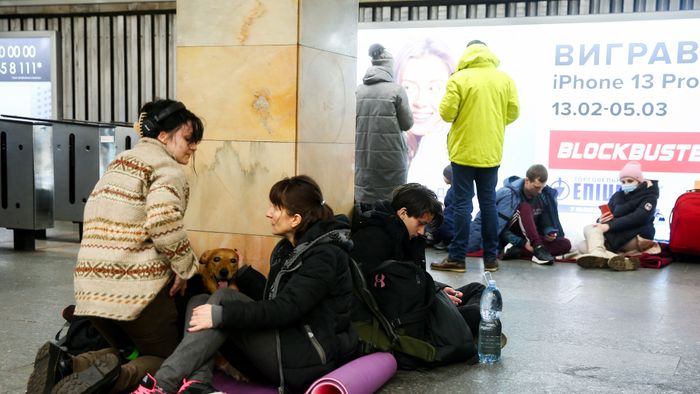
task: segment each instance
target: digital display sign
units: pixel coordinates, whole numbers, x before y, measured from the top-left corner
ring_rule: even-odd
[[[51,76],[51,40],[47,37],[40,37],[36,38],[0,38],[0,81],[16,82],[27,81],[45,81],[50,82]]]
[[[0,32],[0,114],[47,119],[61,118],[60,91],[60,63],[58,55],[57,33],[53,31],[28,31],[24,32]]]

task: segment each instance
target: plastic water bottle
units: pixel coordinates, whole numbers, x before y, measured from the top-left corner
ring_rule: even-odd
[[[493,279],[490,278],[490,273],[486,273],[487,285],[482,294],[480,302],[480,308],[481,320],[479,328],[478,345],[478,354],[480,363],[493,363],[499,360],[501,352],[501,334],[502,328],[500,318],[502,307],[502,296]]]

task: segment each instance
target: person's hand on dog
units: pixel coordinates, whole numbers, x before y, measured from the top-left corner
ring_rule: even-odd
[[[187,285],[187,280],[181,278],[177,275],[175,275],[175,279],[171,288],[169,292],[170,297],[174,297],[179,291],[180,295],[184,295]]]
[[[213,328],[212,305],[208,304],[203,304],[193,309],[191,318],[189,324],[188,332],[194,332],[206,329]]]

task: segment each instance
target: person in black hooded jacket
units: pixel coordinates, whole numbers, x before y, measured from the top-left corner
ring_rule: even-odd
[[[301,175],[281,180],[272,187],[270,194],[271,205],[266,214],[274,234],[283,236],[272,252],[268,280],[251,267],[242,267],[237,278],[240,293],[230,289],[220,289],[210,297],[194,297],[188,306],[188,328],[185,337],[173,354],[166,360],[154,377],[146,376],[141,385],[143,392],[174,393],[187,387],[196,388],[202,392],[213,392],[211,385],[214,355],[220,348],[229,361],[250,378],[294,392],[303,391],[315,380],[350,360],[356,353],[358,338],[351,325],[352,281],[349,269],[349,225],[346,217],[333,215],[333,210],[324,202],[319,185],[308,176]]]
[[[636,270],[639,266],[639,259],[632,257],[625,257],[624,253],[635,252],[641,252],[646,249],[645,245],[652,243],[655,233],[653,224],[659,192],[658,181],[645,180],[643,176],[640,163],[631,160],[622,168],[619,174],[621,188],[612,195],[607,205],[610,211],[603,212],[595,224],[589,225],[584,228],[585,241],[577,248],[584,254],[577,259],[578,265],[585,268],[603,268],[608,267],[617,271]]]
[[[411,261],[424,270],[426,266],[425,257],[425,226],[429,224],[436,229],[440,226],[443,216],[442,206],[434,192],[417,183],[409,183],[394,189],[392,201],[379,201],[373,204],[357,204],[353,215],[352,232],[353,249],[350,254],[354,260],[360,263],[364,273],[372,272],[378,265],[387,260]],[[480,320],[479,302],[485,285],[477,282],[470,283],[457,289],[439,282],[435,282],[436,286],[446,294],[457,308],[469,327],[473,337],[477,337]]]

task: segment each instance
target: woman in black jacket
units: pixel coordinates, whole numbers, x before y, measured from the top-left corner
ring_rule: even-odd
[[[283,236],[271,254],[269,276],[267,280],[251,267],[242,267],[237,278],[240,293],[227,288],[219,290],[207,300],[205,296],[194,297],[187,308],[188,333],[175,351],[164,363],[154,377],[146,376],[137,392],[154,393],[192,392],[213,392],[211,385],[214,354],[220,349],[233,364],[253,379],[292,391],[303,391],[316,379],[347,362],[356,353],[357,337],[351,326],[350,309],[352,298],[352,282],[349,269],[349,228],[346,217],[334,217],[332,209],[324,201],[319,187],[313,179],[304,175],[283,179],[273,186],[269,195],[271,205],[266,214],[271,223],[273,234]]]
[[[620,190],[613,194],[607,204],[609,211],[603,212],[595,224],[589,225],[584,228],[585,242],[579,246],[579,251],[585,254],[577,259],[577,263],[584,268],[603,268],[608,267],[617,271],[636,270],[639,266],[638,259],[625,257],[624,254],[630,252],[640,252],[645,249],[643,245],[652,243],[655,233],[653,224],[659,192],[657,181],[645,180],[642,173],[640,163],[632,161],[627,163],[620,172],[619,176],[621,184]]]

